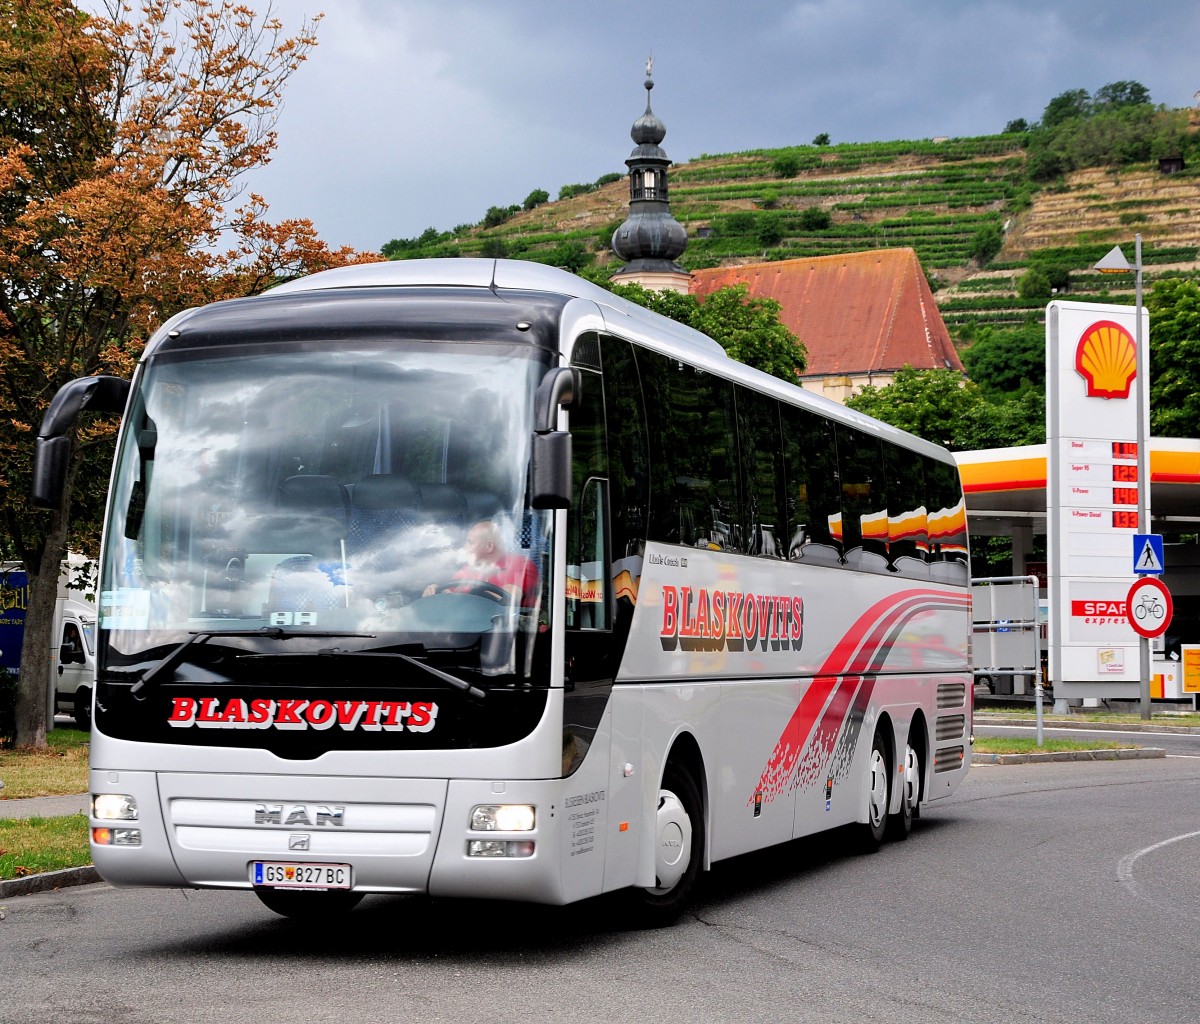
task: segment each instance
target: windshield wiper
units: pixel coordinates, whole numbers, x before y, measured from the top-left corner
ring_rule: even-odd
[[[300,637],[329,638],[374,638],[374,634],[288,630],[278,627],[269,626],[256,629],[199,631],[191,633],[188,640],[180,644],[156,665],[152,667],[130,687],[130,694],[139,699],[145,699],[140,692],[155,681],[159,675],[173,670],[183,659],[188,649],[195,645],[215,638],[264,637],[277,640],[285,640]]]
[[[315,652],[289,652],[281,654],[248,654],[239,656],[241,660],[250,659],[292,657],[339,657],[343,656],[393,658],[398,658],[420,669],[441,681],[477,699],[481,699],[487,696],[486,692],[463,679],[446,672],[410,655],[393,651],[356,651],[333,647],[319,650]],[[331,634],[337,636],[344,636],[348,634]],[[319,634],[310,633],[305,635],[314,636]],[[415,649],[420,645],[409,645]]]

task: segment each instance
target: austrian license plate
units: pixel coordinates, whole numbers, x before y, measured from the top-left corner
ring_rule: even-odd
[[[348,889],[351,885],[351,866],[347,864],[330,864],[266,861],[253,861],[250,870],[250,881],[256,886],[279,888]]]

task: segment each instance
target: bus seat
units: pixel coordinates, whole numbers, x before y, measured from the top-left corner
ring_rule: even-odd
[[[373,474],[360,479],[353,490],[348,536],[348,549],[359,558],[370,562],[377,561],[380,552],[390,537],[417,522],[421,495],[419,490],[408,478],[395,474]]]
[[[312,474],[291,476],[282,481],[278,488],[276,505],[281,509],[337,519],[344,525],[348,523],[350,510],[349,494],[345,486],[333,476]]]
[[[462,493],[457,486],[452,484],[432,483],[420,485],[422,518],[447,525],[466,526],[467,507]]]

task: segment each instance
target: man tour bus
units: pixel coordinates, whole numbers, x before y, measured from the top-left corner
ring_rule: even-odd
[[[966,520],[956,466],[944,450],[731,360],[714,341],[560,270],[521,262],[465,259],[395,262],[338,269],[174,316],[148,342],[132,384],[108,376],[76,379],[55,396],[38,438],[34,501],[57,502],[73,423],[82,409],[123,413],[103,542],[90,778],[92,858],[103,877],[117,885],[250,889],[273,911],[299,916],[349,909],[366,893],[418,893],[564,903],[623,888],[649,922],[672,921],[712,862],[839,826],[856,825],[867,848],[907,834],[921,804],[948,796],[967,773],[971,708]]]

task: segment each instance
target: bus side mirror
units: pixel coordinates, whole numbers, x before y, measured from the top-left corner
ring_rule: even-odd
[[[566,509],[571,507],[572,478],[571,469],[572,454],[571,435],[564,430],[545,433],[534,433],[532,440],[531,473],[532,507],[538,509]]]
[[[55,508],[61,502],[70,452],[69,433],[75,424],[81,411],[86,408],[97,412],[124,413],[130,389],[130,382],[111,376],[92,376],[73,380],[58,390],[45,414],[36,440],[31,489],[31,501],[36,507]]]
[[[576,368],[560,367],[547,371],[537,389],[534,400],[535,430],[532,438],[531,461],[531,505],[538,509],[565,509],[571,506],[572,476],[572,450],[570,433],[556,430],[559,408],[569,410],[577,405],[580,397],[582,376]]]

